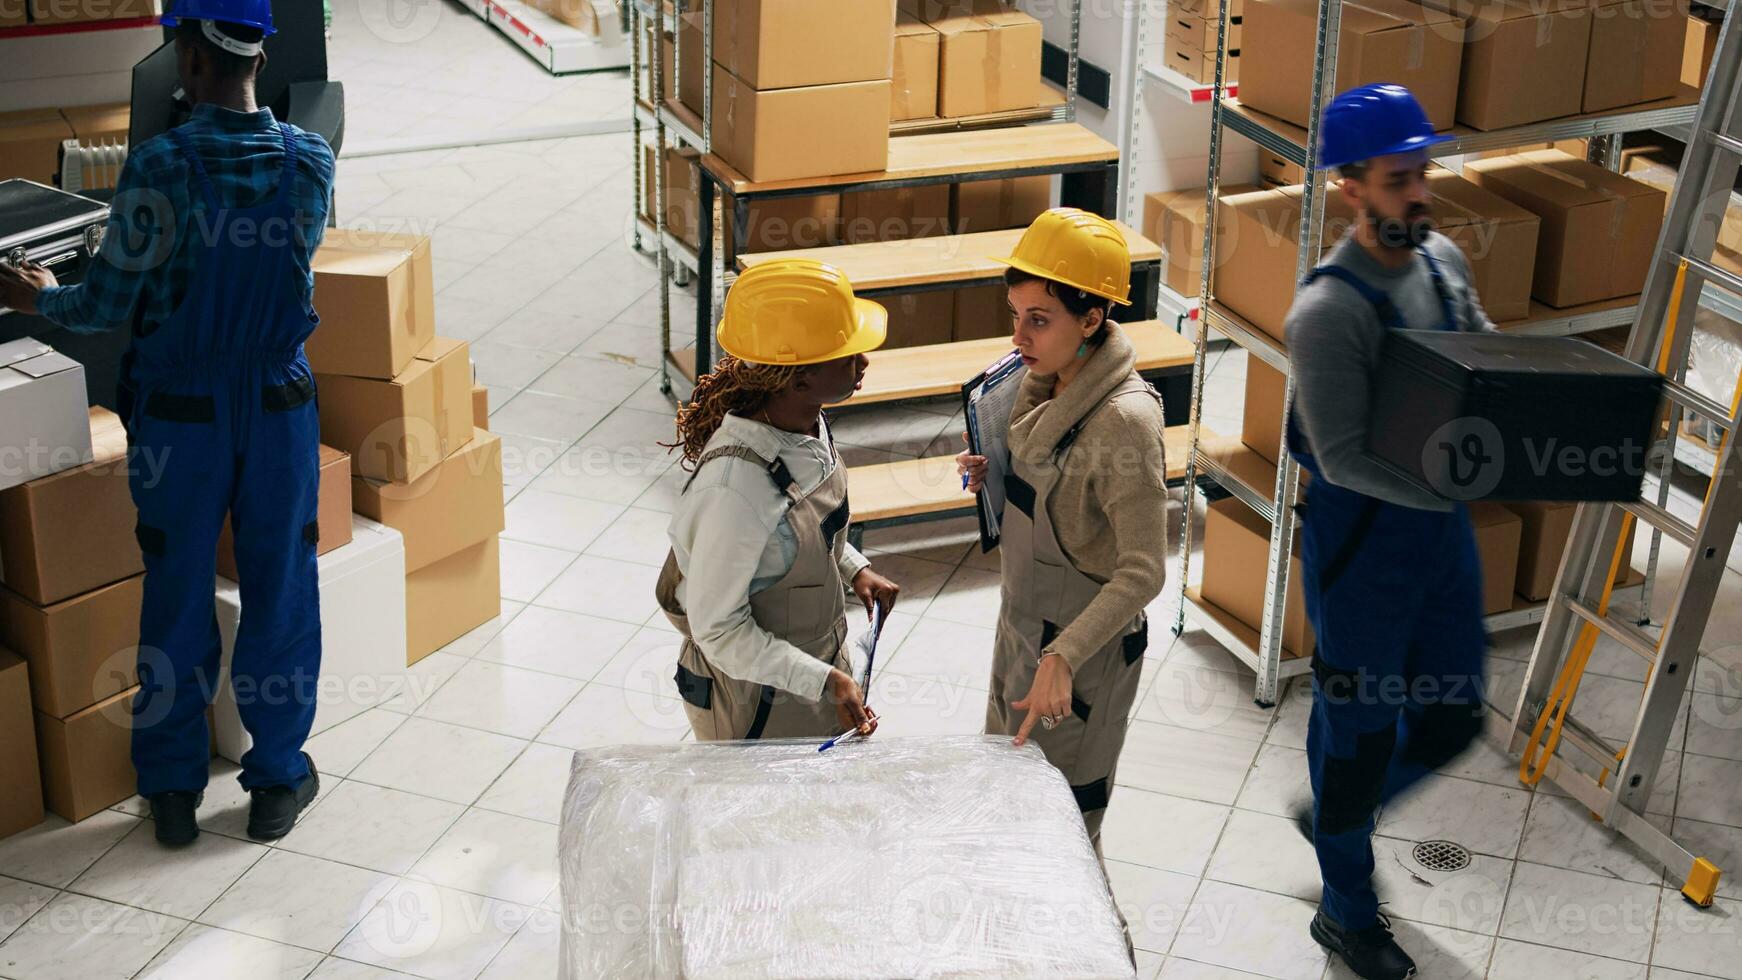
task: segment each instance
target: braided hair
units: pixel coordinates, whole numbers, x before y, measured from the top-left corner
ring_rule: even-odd
[[[675,421],[678,439],[672,443],[660,443],[668,449],[681,450],[685,470],[693,470],[707,443],[728,413],[749,416],[763,409],[773,396],[786,389],[803,369],[793,365],[771,365],[746,361],[727,355],[722,358],[712,373],[702,375],[697,379],[690,402],[679,409]]]

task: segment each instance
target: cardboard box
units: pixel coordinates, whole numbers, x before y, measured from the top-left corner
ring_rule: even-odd
[[[406,581],[407,665],[414,664],[461,636],[501,614],[499,538],[492,537],[408,575]]]
[[[881,349],[892,349],[948,343],[955,339],[953,331],[955,303],[955,293],[949,290],[934,290],[879,297],[875,299],[888,310],[888,335]]]
[[[1219,16],[1220,0],[1170,0],[1169,7],[1171,12],[1188,13],[1203,18]],[[1244,0],[1229,0],[1229,17],[1242,17],[1244,13]]]
[[[1568,540],[1577,505],[1571,502],[1553,501],[1508,501],[1503,505],[1521,520],[1521,529],[1515,591],[1523,599],[1533,602],[1546,600],[1552,593],[1554,583]],[[1628,556],[1617,569],[1615,580],[1617,584],[1624,582],[1631,572],[1632,543],[1637,527],[1636,521],[1629,530],[1625,551]],[[1613,553],[1604,548],[1600,553],[1605,562]]]
[[[1262,183],[1271,186],[1284,186],[1304,184],[1304,169],[1299,165],[1291,162],[1279,155],[1260,148],[1258,152],[1258,163]]]
[[[841,240],[847,244],[902,240],[947,235],[951,230],[950,185],[936,184],[883,190],[848,192],[841,194]]]
[[[87,420],[87,389],[83,366],[36,339],[26,337],[0,344],[0,446],[5,448],[0,460],[0,492],[92,461],[90,425]]]
[[[898,11],[928,23],[952,17],[1001,13],[1012,9],[1013,0],[899,0]]]
[[[1428,176],[1431,204],[1438,228],[1460,247],[1469,263],[1474,289],[1490,319],[1497,322],[1524,318],[1529,312],[1531,281],[1541,222],[1535,214],[1447,170],[1433,169]]]
[[[1667,5],[1660,0],[1590,0],[1591,30],[1587,68],[1584,78],[1582,111],[1588,113],[1667,98],[1678,90],[1685,51],[1687,0],[1674,0]]]
[[[72,130],[73,137],[86,144],[126,144],[130,134],[130,103],[113,103],[100,105],[61,108],[60,113]]]
[[[473,424],[474,428],[481,429],[487,428],[489,412],[488,405],[488,390],[484,385],[474,383],[472,390]]]
[[[675,40],[670,26],[675,26],[675,21],[668,21],[668,29],[661,39],[661,69],[660,80],[664,82],[660,93],[666,98],[673,99],[678,97],[676,85],[676,63]],[[644,50],[640,82],[642,87],[641,96],[651,104],[655,97],[654,89],[653,60],[654,27],[649,19],[643,33]]]
[[[900,13],[895,24],[892,76],[891,121],[931,118],[938,116],[938,90],[941,38],[936,30],[909,14]]]
[[[317,505],[318,541],[316,547],[317,557],[350,542],[352,504],[350,456],[342,451],[322,444],[319,448],[319,477]],[[240,582],[240,575],[235,561],[233,536],[227,515],[217,545],[217,573],[224,578]]]
[[[1463,45],[1462,18],[1404,0],[1345,0],[1342,13],[1335,92],[1370,83],[1391,82],[1404,85],[1414,93],[1437,130],[1451,127],[1457,104]],[[1239,98],[1244,105],[1302,127],[1308,124],[1319,3],[1315,0],[1254,0],[1244,14],[1244,31],[1252,49],[1266,53],[1241,69]]]
[[[998,13],[941,18],[930,23],[941,35],[938,115],[951,118],[1035,107],[1040,104],[1042,29],[1039,20],[1016,10]]]
[[[6,589],[0,589],[0,644],[16,652],[30,664],[31,699],[37,709],[62,718],[136,685],[136,652],[139,636],[143,575],[134,576],[43,608]]]
[[[1228,497],[1207,506],[1204,527],[1202,597],[1256,631],[1261,629],[1267,573],[1271,525],[1238,498]],[[1282,643],[1285,651],[1298,656],[1311,656],[1316,642],[1304,609],[1298,544],[1292,551],[1284,613]]]
[[[1213,12],[1208,17],[1176,9],[1170,13],[1165,36],[1175,37],[1185,46],[1208,53],[1214,53],[1218,45],[1219,19]],[[1243,17],[1231,16],[1227,34],[1226,46],[1231,51],[1241,49]]]
[[[337,374],[363,378],[392,379],[405,370],[415,356],[435,335],[434,285],[429,239],[423,236],[348,229],[329,229],[312,262],[315,278],[315,307],[322,321],[305,343],[305,351],[312,370],[320,374]]]
[[[1578,113],[1590,35],[1590,19],[1585,0],[1424,0],[1429,6],[1463,18],[1469,23],[1457,98],[1456,121],[1478,129],[1497,129]]]
[[[1467,505],[1475,535],[1482,575],[1483,613],[1488,615],[1509,610],[1514,606],[1514,591],[1518,567],[1522,522],[1518,515],[1500,504],[1486,501],[1475,501]]]
[[[1690,14],[1684,26],[1684,44],[1680,74],[1680,83],[1703,89],[1715,51],[1719,25]]]
[[[851,82],[891,79],[895,6],[893,0],[833,0],[824,4],[811,0],[717,0],[713,9],[713,60],[750,87],[760,91]]]
[[[683,14],[678,20],[677,54],[678,58],[677,96],[680,102],[700,119],[702,113],[705,82],[703,53],[702,13],[698,11]]]
[[[1201,284],[1204,224],[1206,217],[1207,203],[1204,188],[1191,188],[1174,194],[1165,204],[1160,220],[1156,241],[1163,245],[1167,263],[1165,280],[1169,288],[1185,296],[1198,296]],[[1257,189],[1248,184],[1231,184],[1218,187],[1222,197],[1247,193]],[[1223,223],[1219,230],[1218,240],[1239,230]],[[1219,280],[1218,295],[1227,284]],[[1286,281],[1292,281],[1292,272]]]
[[[120,419],[106,409],[91,406],[87,413],[86,437],[92,462],[0,492],[0,582],[32,603],[43,607],[140,573],[144,566],[134,533],[138,516],[129,491],[126,435]],[[156,465],[162,461],[142,461],[141,465]]]
[[[1540,216],[1541,224],[1533,275],[1532,295],[1550,306],[1567,307],[1640,292],[1663,219],[1666,195],[1657,189],[1554,150],[1540,150],[1508,157],[1468,162],[1464,174],[1472,182]]]
[[[652,143],[643,143],[641,147],[642,157],[642,203],[640,215],[650,223],[655,221],[656,185],[655,181],[657,150]]]
[[[1274,466],[1279,462],[1278,454],[1282,444],[1283,431],[1282,427],[1286,380],[1284,375],[1255,357],[1249,357],[1247,361],[1241,439],[1247,447]]]
[[[888,79],[763,91],[757,91],[717,64],[713,70],[713,112],[710,120],[713,150],[750,180],[759,182],[884,171],[888,161],[890,86]]]
[[[1215,246],[1215,287],[1217,300],[1270,336],[1282,341],[1285,319],[1294,296],[1301,202],[1301,187],[1224,193],[1218,200],[1218,234]],[[1334,240],[1347,226],[1349,216],[1339,194],[1326,193],[1326,240]],[[1171,286],[1176,272],[1170,261],[1169,280]]]
[[[1052,204],[1052,177],[1045,175],[982,181],[972,181],[951,185],[950,226],[956,234],[1014,228],[1025,228]]]
[[[750,203],[747,239],[744,254],[762,252],[821,247],[840,243],[843,203],[841,193],[828,193],[798,197],[755,200]],[[722,210],[727,254],[731,257],[737,255],[735,237],[735,199],[727,194]]]
[[[30,16],[32,23],[38,25],[84,23],[117,20],[127,20],[154,17],[161,13],[158,0],[30,0]]]
[[[667,147],[665,164],[667,228],[681,241],[693,248],[699,244],[699,189],[702,177],[699,166],[700,152],[687,146]]]
[[[556,20],[589,34],[597,36],[600,32],[599,18],[591,0],[528,0],[531,6]]]
[[[33,109],[0,114],[0,179],[22,178],[53,187],[59,169],[58,154],[63,141],[73,138],[72,130],[56,109]]]
[[[25,26],[28,22],[28,0],[0,0],[0,28],[4,28]],[[6,836],[6,831],[0,828],[0,837]]]
[[[408,484],[387,483],[359,477],[352,480],[352,495],[356,512],[399,531],[403,537],[406,572],[415,572],[505,529],[501,437],[477,428],[470,442],[430,472]]]
[[[1207,52],[1195,47],[1173,35],[1168,35],[1164,41],[1164,64],[1169,68],[1200,84],[1210,84],[1214,82],[1216,53],[1213,47]],[[1239,49],[1231,49],[1227,53],[1225,65],[1226,80],[1236,81],[1241,78]]]
[[[23,660],[6,650],[0,648],[0,840],[36,825],[44,819],[43,795],[31,706],[32,694],[28,668]]]
[[[130,757],[132,700],[140,689],[136,686],[61,719],[37,709],[34,715],[46,809],[71,822],[77,822],[135,795],[137,776]]]
[[[437,337],[417,355],[408,369],[390,381],[335,375],[317,375],[322,441],[350,453],[353,475],[407,484],[428,472],[472,438],[470,391],[472,382],[466,342]]]
[[[1166,247],[1163,219],[1168,202],[1186,190],[1172,190],[1145,194],[1141,224],[1138,229],[1141,234]]]
[[[952,337],[956,341],[1010,337],[1013,331],[1013,318],[1009,308],[1008,291],[1001,283],[960,289],[954,293],[954,325]]]

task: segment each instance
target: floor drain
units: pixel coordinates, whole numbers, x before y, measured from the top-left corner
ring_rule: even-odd
[[[1459,844],[1444,840],[1432,840],[1416,844],[1412,853],[1413,858],[1425,869],[1437,872],[1455,872],[1467,868],[1470,863],[1470,852]]]

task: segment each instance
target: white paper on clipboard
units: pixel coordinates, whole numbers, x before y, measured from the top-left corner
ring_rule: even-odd
[[[1026,372],[1019,353],[1013,350],[966,384],[962,389],[970,452],[987,458],[985,478],[977,497],[982,552],[990,552],[998,543],[1005,499],[1004,478],[1009,469],[1009,418]]]

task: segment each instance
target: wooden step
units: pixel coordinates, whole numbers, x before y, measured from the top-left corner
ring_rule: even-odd
[[[783,190],[836,188],[876,182],[948,177],[963,180],[1022,171],[1040,172],[1074,165],[1116,162],[1120,153],[1115,145],[1077,123],[1052,123],[1027,126],[929,133],[891,138],[887,167],[880,171],[755,183],[715,154],[706,154],[700,162],[730,194],[741,195]]]
[[[740,271],[778,259],[807,258],[829,263],[843,270],[857,291],[872,292],[941,284],[995,280],[1004,274],[1005,265],[996,258],[1010,255],[1026,229],[1015,229],[739,255],[737,266]],[[1120,222],[1119,229],[1126,238],[1133,264],[1160,262],[1162,255],[1161,247]]]
[[[865,376],[864,387],[843,405],[852,406],[959,394],[962,385],[1012,349],[1007,338],[990,338],[915,347],[873,351],[868,356],[871,362]],[[1194,353],[1191,340],[1159,320],[1120,325],[1137,349],[1137,369],[1144,374],[1190,371]]]
[[[852,467],[848,471],[853,523],[860,525],[870,525],[923,517],[973,512],[976,497],[963,491],[953,456],[939,456]],[[1171,426],[1164,431],[1168,483],[1176,483],[1184,478],[1188,454],[1189,433],[1187,426]],[[1219,435],[1204,426],[1200,437],[1206,448],[1238,443],[1238,438]]]

